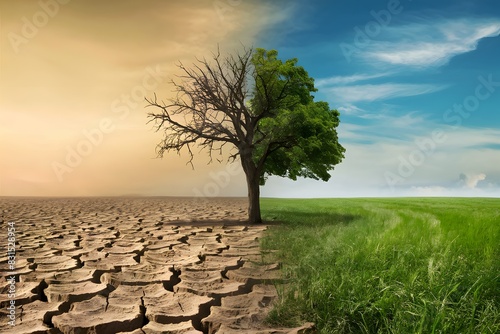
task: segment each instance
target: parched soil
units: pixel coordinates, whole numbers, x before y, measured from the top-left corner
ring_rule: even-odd
[[[265,318],[277,296],[275,285],[280,283],[279,264],[263,264],[259,241],[267,226],[250,226],[245,223],[247,203],[245,199],[138,198],[0,198],[0,205],[0,243],[1,292],[0,299],[1,309],[0,332],[21,334],[28,333],[128,333],[132,334],[177,333],[313,333],[312,323],[293,329],[274,329],[266,327]],[[14,223],[16,244],[15,268],[10,268],[7,255],[7,231],[10,223]],[[8,316],[11,300],[15,301],[15,326],[10,326]],[[15,297],[8,295],[12,286],[7,279],[15,277]]]

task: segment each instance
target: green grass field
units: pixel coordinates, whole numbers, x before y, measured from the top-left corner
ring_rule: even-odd
[[[303,200],[261,199],[264,220],[281,222],[273,227],[262,241],[263,248],[277,251],[268,255],[270,260],[278,260],[283,264],[284,284],[278,286],[280,297],[269,318],[270,323],[290,326],[306,321],[315,322],[321,333],[500,333],[500,199],[470,198],[396,198],[390,199],[325,199]]]

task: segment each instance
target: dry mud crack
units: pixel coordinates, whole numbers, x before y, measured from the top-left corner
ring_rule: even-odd
[[[16,261],[14,271],[9,268],[6,255],[6,242],[2,243],[0,261],[2,289],[0,297],[1,310],[0,332],[22,334],[48,333],[139,334],[174,333],[313,333],[313,325],[307,324],[298,328],[268,328],[265,319],[277,295],[274,285],[281,279],[278,264],[259,265],[262,258],[258,242],[267,226],[250,226],[245,223],[246,199],[215,199],[205,200],[170,198],[104,198],[58,199],[0,198],[0,223],[6,234],[8,222],[14,222],[16,230]],[[9,325],[7,306],[10,302],[8,277],[16,277],[16,319],[15,326]]]

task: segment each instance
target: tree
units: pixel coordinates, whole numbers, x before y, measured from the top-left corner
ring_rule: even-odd
[[[154,122],[157,131],[164,130],[164,137],[157,147],[158,156],[162,158],[165,152],[187,150],[192,166],[193,156],[192,148],[195,144],[208,151],[211,163],[214,153],[222,156],[226,147],[230,149],[229,162],[239,158],[247,180],[249,204],[249,222],[254,223],[262,222],[260,210],[260,185],[264,185],[268,176],[275,175],[296,180],[298,176],[326,181],[330,178],[329,171],[344,158],[345,149],[339,144],[336,129],[339,124],[339,111],[330,109],[327,102],[315,102],[311,93],[316,91],[314,81],[302,67],[297,65],[297,59],[279,60],[277,51],[260,49],[245,50],[235,55],[221,56],[219,51],[213,55],[212,63],[203,58],[189,68],[180,63],[181,74],[178,82],[171,80],[177,96],[167,103],[158,100],[156,94],[150,99],[146,99],[149,107],[155,107],[155,112],[148,113],[150,122]]]

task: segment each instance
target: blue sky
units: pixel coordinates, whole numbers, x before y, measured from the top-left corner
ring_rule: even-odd
[[[0,196],[86,196],[107,195],[246,196],[245,177],[239,165],[209,164],[205,153],[196,153],[194,170],[187,166],[188,154],[170,153],[162,159],[156,159],[155,147],[162,137],[147,122],[144,98],[156,94],[164,100],[174,95],[170,81],[179,74],[177,63],[192,64],[198,58],[209,57],[218,45],[223,52],[239,50],[242,45],[278,49],[281,59],[296,58],[316,81],[316,99],[326,101],[341,112],[340,142],[347,150],[345,160],[336,167],[329,182],[302,179],[295,181],[272,177],[262,189],[262,196],[294,197],[403,196],[500,196],[500,5],[498,0],[464,1],[391,0],[349,1],[184,0],[180,1],[149,0],[147,4],[133,0],[86,1],[38,0],[16,2],[0,0]]]
[[[333,171],[331,181],[325,184],[307,180],[291,181],[273,178],[263,190],[264,195],[277,196],[285,189],[292,196],[302,196],[306,190],[321,196],[421,196],[500,196],[500,36],[500,4],[496,1],[400,1],[297,1],[282,26],[260,38],[264,47],[277,49],[282,58],[298,58],[301,65],[316,79],[317,99],[326,101],[341,112],[340,141],[347,148],[346,159]]]

